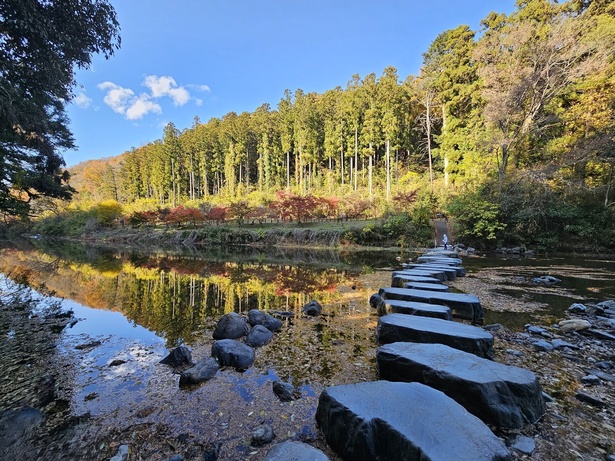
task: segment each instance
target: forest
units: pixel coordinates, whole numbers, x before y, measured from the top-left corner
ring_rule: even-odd
[[[615,4],[608,0],[518,0],[516,10],[510,15],[490,13],[476,32],[464,25],[440,33],[424,54],[420,75],[401,78],[394,67],[387,67],[380,75],[352,76],[345,88],[337,87],[322,93],[286,90],[275,108],[265,103],[252,112],[232,113],[204,122],[195,117],[192,127],[181,131],[168,122],[160,139],[111,158],[86,162],[71,169],[71,184],[78,192],[68,207],[40,200],[39,211],[48,211],[48,222],[71,213],[96,209],[101,224],[111,224],[117,216],[134,224],[174,217],[175,222],[219,221],[228,218],[260,220],[275,217],[298,221],[312,218],[381,217],[395,213],[444,214],[453,219],[457,238],[486,247],[512,243],[543,248],[615,248],[614,176],[615,158]],[[99,217],[111,208],[114,219]]]

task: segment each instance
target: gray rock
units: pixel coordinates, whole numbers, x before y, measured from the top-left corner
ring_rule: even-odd
[[[420,282],[409,282],[404,285],[404,287],[402,288],[427,290],[439,292],[449,292],[449,287],[443,284],[426,283]]]
[[[393,343],[381,347],[376,354],[379,375],[381,379],[392,381],[419,382],[441,391],[453,399],[487,424],[509,429],[521,428],[536,421],[545,414],[546,409],[542,395],[542,389],[535,375],[528,370],[493,362],[462,351],[438,344]]]
[[[607,300],[597,303],[597,307],[598,306],[604,309],[615,310],[615,300]]]
[[[445,320],[453,320],[451,309],[445,306],[418,302],[395,300],[381,300],[377,307],[378,315],[382,316],[394,313],[427,317],[439,318]]]
[[[248,323],[252,326],[261,325],[273,332],[281,331],[282,326],[282,322],[278,319],[269,314],[264,312],[257,309],[253,309],[248,312]]]
[[[597,385],[601,384],[601,381],[599,377],[593,374],[589,374],[581,378],[581,382],[586,385]]]
[[[109,460],[110,461],[127,461],[129,456],[129,447],[126,445],[120,445],[118,449],[118,453]]]
[[[559,321],[558,325],[561,330],[567,332],[578,331],[585,330],[591,328],[591,323],[585,320],[579,319],[572,319],[568,320]]]
[[[251,367],[254,361],[255,357],[254,349],[247,345],[238,341],[231,339],[224,339],[215,342],[212,347],[212,357],[216,358],[221,366],[230,366],[235,368],[239,371],[244,371]]]
[[[524,352],[518,350],[512,349],[507,349],[506,352],[507,354],[515,356],[520,357],[525,355]]]
[[[321,393],[316,413],[316,420],[330,447],[344,459],[356,461],[389,460],[416,460],[449,461],[453,453],[456,461],[509,461],[511,457],[503,443],[493,434],[485,424],[443,393],[419,383],[377,381],[329,387]]]
[[[551,338],[552,336],[548,331],[541,327],[531,325],[527,324],[529,325],[525,325],[525,328],[528,333],[535,335],[543,336],[544,337]]]
[[[302,442],[288,441],[274,445],[269,451],[263,461],[329,461],[329,458],[321,451]]]
[[[246,344],[252,347],[260,347],[270,342],[273,336],[273,333],[263,325],[255,325],[250,331],[247,336],[246,340]]]
[[[393,299],[407,301],[423,302],[431,304],[444,305],[448,307],[452,310],[454,316],[464,319],[470,320],[474,323],[483,323],[484,313],[479,300],[476,296],[470,294],[450,293],[439,293],[431,291],[400,288],[394,288],[381,288],[379,292],[380,296],[385,300],[389,300]]]
[[[218,361],[211,357],[197,362],[194,367],[188,369],[181,373],[179,382],[179,386],[181,387],[198,384],[207,381],[213,377],[220,367]]]
[[[293,387],[292,384],[277,380],[272,383],[273,392],[280,400],[285,402],[299,399],[301,396],[300,392]]]
[[[369,304],[372,308],[376,309],[381,301],[382,301],[382,299],[380,295],[376,293],[375,293],[371,295],[369,299]]]
[[[179,346],[171,351],[165,358],[160,361],[161,364],[171,365],[169,366],[176,367],[186,365],[192,365],[192,361],[191,352],[187,347],[183,346]]]
[[[44,420],[44,415],[40,410],[30,407],[22,407],[24,408],[13,409],[0,412],[0,454],[6,449],[15,444],[23,437],[29,438],[38,427],[42,425]]]
[[[583,392],[580,391],[576,393],[575,398],[576,398],[580,401],[587,403],[593,406],[601,407],[605,407],[607,405],[606,404],[600,397]]]
[[[317,316],[321,315],[322,311],[322,305],[317,301],[313,300],[303,306],[302,311],[305,315],[312,316]]]
[[[184,461],[185,459],[183,455],[179,454],[176,454],[167,459],[167,461]]]
[[[271,426],[267,424],[264,424],[254,431],[251,440],[251,445],[257,447],[265,445],[271,442],[275,436],[274,432]]]
[[[436,278],[427,276],[407,275],[399,275],[393,277],[392,280],[391,286],[400,288],[404,287],[407,283],[411,282],[432,283],[441,284],[440,280]]]
[[[460,323],[431,318],[398,314],[390,314],[379,319],[376,334],[379,344],[386,344],[398,342],[435,343],[443,344],[481,357],[490,358],[494,356],[493,344],[494,340],[492,335],[480,328]]]
[[[614,362],[606,361],[600,361],[596,363],[594,365],[603,370],[610,370],[614,368],[615,368],[615,364],[612,363]]]
[[[436,278],[441,282],[447,281],[447,277],[444,271],[438,270],[429,270],[409,269],[401,271],[393,271],[392,275],[393,279],[399,276],[419,276]]]
[[[240,316],[235,311],[222,316],[217,325],[213,333],[213,339],[236,339],[247,335],[249,328],[246,319]]]
[[[563,340],[559,339],[554,339],[551,343],[552,346],[557,349],[569,348],[570,349],[579,349],[579,347],[573,344]]]
[[[550,285],[561,282],[561,280],[555,277],[548,275],[544,275],[546,276],[536,277],[531,279],[532,283],[539,284]]]
[[[537,341],[532,344],[534,348],[538,351],[545,352],[550,352],[554,350],[554,348],[552,344],[547,341],[541,340],[542,341]]]
[[[572,313],[582,313],[586,312],[587,308],[584,304],[578,303],[573,303],[568,309],[569,312]]]
[[[536,446],[535,441],[531,438],[526,436],[520,435],[516,435],[508,441],[508,446],[524,454],[531,455],[535,450]]]
[[[607,332],[595,329],[587,329],[583,330],[579,330],[584,334],[588,334],[602,340],[608,340],[615,341],[615,336]]]

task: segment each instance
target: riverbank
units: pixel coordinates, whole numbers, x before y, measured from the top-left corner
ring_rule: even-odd
[[[21,392],[30,399],[11,399],[10,407],[28,405],[40,411],[43,416],[19,443],[19,459],[82,459],[109,460],[121,445],[129,445],[132,459],[168,460],[174,453],[198,459],[220,446],[219,460],[262,460],[271,446],[253,447],[249,444],[253,431],[264,423],[272,426],[276,435],[274,443],[290,439],[301,440],[325,450],[332,460],[339,459],[328,449],[315,425],[314,414],[319,393],[329,385],[376,380],[374,333],[378,318],[368,305],[366,295],[390,284],[391,270],[377,270],[334,288],[344,296],[341,304],[324,304],[325,316],[318,318],[298,318],[285,324],[272,343],[259,349],[254,367],[244,373],[224,369],[214,379],[196,389],[178,390],[178,374],[158,362],[166,351],[158,346],[126,342],[111,356],[106,355],[109,345],[119,342],[111,333],[96,337],[60,335],[78,318],[36,315],[26,306],[22,311],[3,307],[2,325],[8,325],[8,334],[0,338],[2,350],[17,346],[26,351],[44,351],[36,361],[26,356],[3,363],[3,389],[8,396]],[[536,424],[519,431],[497,433],[505,440],[524,434],[536,445],[532,456],[514,450],[515,460],[603,460],[615,451],[614,413],[612,370],[599,368],[614,361],[610,340],[581,332],[566,332],[552,326],[562,319],[549,318],[535,324],[537,333],[487,326],[495,338],[496,361],[529,369],[536,373],[546,393],[553,398],[546,415]],[[450,283],[453,287],[477,294],[486,310],[501,310],[509,306],[533,311],[541,307],[505,293],[495,293],[506,283],[496,270],[484,269]],[[271,380],[291,377],[302,384],[300,400],[280,403],[271,391]],[[210,354],[211,334],[218,318],[205,318],[200,336],[190,345],[195,361]],[[587,319],[597,331],[613,331],[600,316],[570,313],[565,316]],[[45,375],[54,376],[53,399],[41,399],[38,384]],[[568,346],[539,351],[534,343],[540,341],[565,340]],[[42,329],[46,334],[27,336],[27,332]],[[598,381],[584,379],[596,370]],[[17,457],[13,452],[7,452],[6,458]],[[27,375],[14,375],[23,368]],[[85,374],[85,381],[75,378]]]

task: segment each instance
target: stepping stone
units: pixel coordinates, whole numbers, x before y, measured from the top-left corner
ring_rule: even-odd
[[[391,288],[382,288],[378,291],[381,297],[386,300],[392,299],[423,302],[434,304],[444,305],[448,307],[453,311],[453,315],[459,318],[470,320],[474,323],[482,324],[484,316],[483,310],[479,300],[475,295],[459,293],[442,293],[426,290],[411,289],[390,287]]]
[[[432,277],[437,279],[441,282],[446,281],[447,277],[445,272],[441,270],[427,270],[411,269],[406,270],[398,271],[393,271],[392,276],[394,278],[401,275],[404,276],[421,276]]]
[[[329,387],[321,393],[316,413],[316,421],[330,447],[344,459],[356,461],[388,460],[427,461],[510,461],[511,457],[502,441],[497,438],[484,423],[442,392],[418,383],[377,381]]]
[[[436,262],[445,264],[450,265],[462,265],[462,259],[442,256],[423,255],[417,258],[416,261],[418,263],[427,263]]]
[[[449,287],[445,285],[441,284],[430,283],[414,282],[409,282],[403,287],[410,289],[419,289],[440,292],[449,292]]]
[[[423,256],[443,256],[453,258],[458,258],[460,254],[456,251],[452,250],[445,250],[442,248],[438,249],[437,249],[429,251],[423,254]]]
[[[392,287],[397,287],[401,288],[408,282],[413,282],[432,283],[441,284],[440,280],[436,278],[427,276],[405,275],[398,275],[392,277]]]
[[[396,300],[382,300],[377,306],[378,315],[382,316],[394,313],[400,314],[421,316],[426,317],[439,318],[445,320],[451,320],[453,319],[451,310],[448,307],[439,305],[417,302],[412,302]]]
[[[448,321],[437,318],[431,318],[419,316],[399,314],[390,314],[379,318],[376,334],[377,340],[380,344],[388,344],[398,342],[433,343],[443,344],[484,358],[494,358],[493,346],[494,342],[493,336],[481,328],[461,323]]]
[[[455,265],[451,265],[443,264],[439,262],[428,262],[424,263],[411,264],[410,267],[413,269],[421,270],[432,269],[439,269],[454,270],[456,276],[462,277],[466,275],[465,269],[461,266]]]
[[[448,280],[455,280],[457,273],[457,267],[455,266],[443,265],[439,265],[427,263],[422,264],[416,264],[409,270],[439,270],[444,271]]]
[[[392,381],[419,382],[441,391],[453,399],[487,424],[508,429],[518,429],[535,422],[545,414],[546,410],[541,387],[535,375],[528,370],[495,362],[440,344],[419,344],[404,342],[383,345],[377,352],[377,363],[380,379]]]

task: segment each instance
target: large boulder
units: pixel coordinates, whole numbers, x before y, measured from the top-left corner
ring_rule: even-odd
[[[493,346],[494,342],[493,336],[483,329],[469,325],[440,319],[400,314],[391,314],[379,318],[376,334],[379,344],[388,344],[398,342],[436,343],[442,344],[485,358],[493,358],[494,354]]]
[[[322,312],[322,306],[318,301],[312,300],[303,306],[302,311],[305,315],[312,316],[319,316]]]
[[[161,364],[165,364],[174,367],[182,366],[187,365],[192,365],[192,361],[191,352],[187,347],[183,346],[179,346],[170,351],[168,355],[160,361]]]
[[[252,347],[260,347],[270,342],[273,336],[273,333],[263,325],[255,325],[250,331],[247,336],[246,340],[246,344]]]
[[[511,459],[505,446],[484,423],[442,392],[419,383],[377,381],[329,387],[320,394],[316,415],[316,420],[330,447],[344,459],[356,461],[389,460],[422,461],[507,461]]]
[[[263,461],[329,461],[329,458],[321,451],[311,446],[301,442],[291,441],[287,441],[275,445],[270,449]]]
[[[247,320],[234,312],[232,312],[222,316],[217,325],[213,333],[213,339],[236,339],[247,335],[249,328]]]
[[[437,318],[445,320],[453,320],[451,309],[445,306],[418,302],[394,300],[381,300],[377,307],[378,315],[382,316],[395,313],[399,314],[414,315]]]
[[[261,325],[273,332],[281,331],[282,326],[282,321],[276,318],[269,314],[264,312],[257,309],[253,309],[248,312],[248,323],[252,326]]]
[[[179,382],[179,386],[181,387],[198,384],[206,381],[212,378],[216,373],[220,367],[219,363],[216,359],[209,357],[196,363],[194,367],[188,369],[181,373]]]
[[[482,324],[484,317],[484,312],[479,300],[475,295],[460,293],[439,293],[427,290],[396,288],[381,288],[379,291],[380,296],[385,300],[394,299],[398,300],[422,302],[447,306],[453,311],[453,315],[463,319],[470,320],[474,323]]]
[[[239,371],[244,371],[251,367],[255,358],[255,353],[253,348],[241,342],[231,339],[224,339],[215,342],[212,347],[212,357],[218,360],[219,366],[230,366],[235,368]]]
[[[419,344],[398,342],[382,346],[377,352],[377,363],[380,379],[392,381],[419,382],[441,391],[452,398],[485,423],[507,429],[517,429],[536,422],[546,411],[541,387],[535,375],[528,370],[498,363],[440,344]]]

